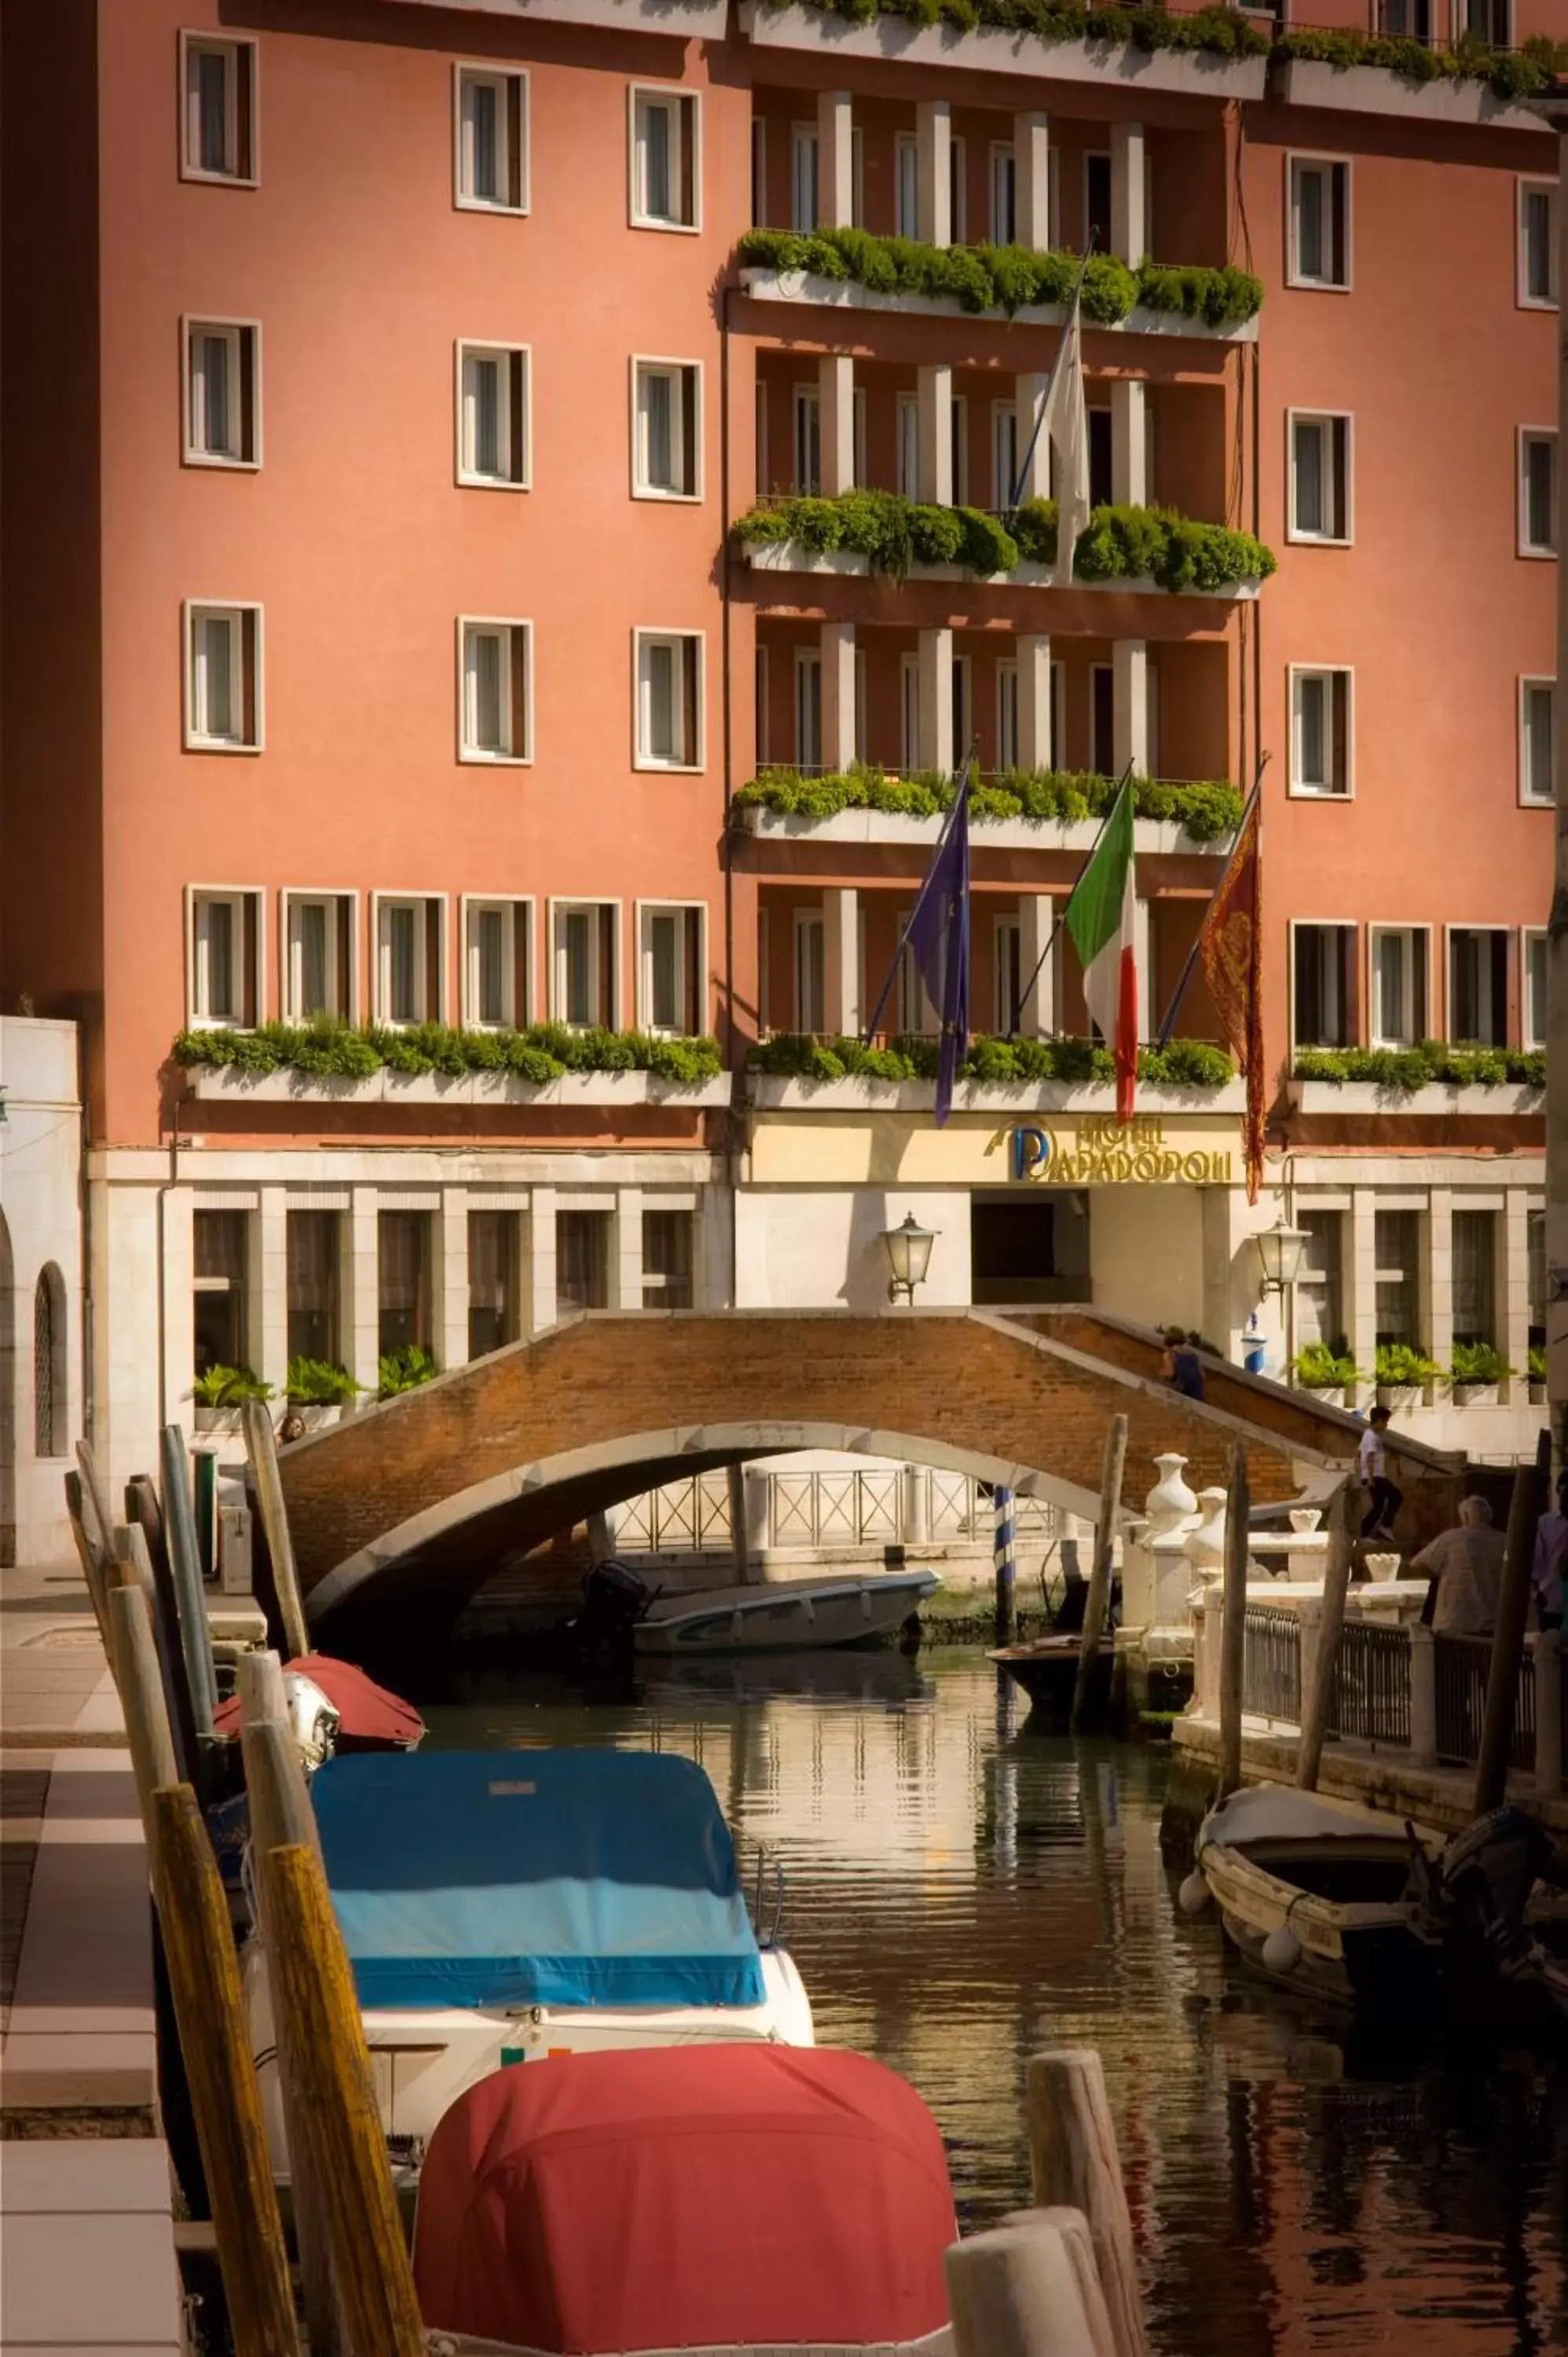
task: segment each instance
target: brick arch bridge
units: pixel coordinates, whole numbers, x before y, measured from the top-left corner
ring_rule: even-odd
[[[1153,1457],[1165,1448],[1184,1451],[1194,1487],[1225,1480],[1233,1440],[1246,1439],[1254,1501],[1291,1498],[1352,1457],[1357,1429],[1350,1419],[1229,1368],[1214,1368],[1206,1405],[1185,1401],[1155,1379],[1157,1340],[1080,1311],[1012,1317],[983,1310],[900,1310],[865,1316],[838,1311],[588,1312],[283,1450],[282,1479],[310,1618],[394,1607],[454,1613],[499,1566],[590,1513],[690,1473],[798,1448],[829,1448],[960,1470],[1095,1514],[1104,1435],[1112,1412],[1129,1415],[1129,1498],[1141,1499]],[[1447,1474],[1449,1462],[1424,1449],[1401,1478]]]

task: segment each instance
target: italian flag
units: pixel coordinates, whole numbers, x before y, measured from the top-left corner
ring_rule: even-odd
[[[1138,1051],[1138,997],[1135,952],[1134,838],[1132,781],[1129,778],[1122,786],[1098,843],[1068,902],[1064,921],[1081,960],[1088,1012],[1115,1056],[1118,1122],[1125,1123],[1133,1117]]]

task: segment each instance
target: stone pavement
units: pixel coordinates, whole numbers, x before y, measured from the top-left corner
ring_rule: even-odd
[[[74,1566],[0,1570],[0,2349],[9,2357],[96,2351],[177,2352],[182,2344],[168,2150],[158,2132],[150,1906],[143,1835],[118,1705],[81,1573]]]

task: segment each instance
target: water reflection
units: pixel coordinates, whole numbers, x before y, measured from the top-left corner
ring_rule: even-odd
[[[1563,2258],[1568,2105],[1554,2065],[1487,2050],[1441,2056],[1298,2012],[1227,1969],[1216,1924],[1181,1916],[1157,1841],[1165,1763],[1157,1750],[1035,1736],[984,1663],[873,1654],[678,1665],[619,1692],[572,1695],[496,1671],[420,1698],[435,1743],[508,1746],[601,1740],[678,1750],[701,1761],[715,1782],[744,1854],[762,1843],[786,1867],[786,1934],[809,1987],[822,2040],[875,2052],[917,2084],[941,2122],[965,2226],[986,2223],[1027,2193],[1019,2095],[1026,2055],[1047,2040],[1092,2042],[1104,2060],[1151,2296],[1151,2330],[1158,2357],[1296,2357],[1296,2352],[1419,2350],[1422,2357],[1485,2357],[1568,2349]]]

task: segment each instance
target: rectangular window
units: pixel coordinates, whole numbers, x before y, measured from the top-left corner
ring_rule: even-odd
[[[701,1034],[705,1027],[703,924],[705,911],[700,904],[666,907],[644,905],[639,910],[639,1025],[648,1031],[691,1037]]]
[[[691,500],[700,497],[701,400],[701,369],[697,363],[637,359],[633,363],[633,493],[638,497]]]
[[[795,697],[794,731],[796,766],[802,770],[819,770],[822,764],[822,665],[820,652],[814,650],[796,650],[794,661]]]
[[[856,762],[865,762],[867,759],[868,734],[867,713],[867,660],[865,649],[862,647],[855,650],[854,674],[854,757]]]
[[[1375,1211],[1374,1216],[1375,1341],[1377,1345],[1400,1344],[1418,1345],[1420,1214],[1411,1211]]]
[[[814,125],[795,124],[791,133],[791,226],[796,234],[811,234],[818,227],[818,135]]]
[[[1084,189],[1086,236],[1096,252],[1105,255],[1112,252],[1112,158],[1108,152],[1090,152],[1084,157]]]
[[[950,135],[949,151],[950,242],[960,246],[967,242],[967,167],[965,141],[961,136]]]
[[[1520,794],[1523,802],[1550,804],[1554,799],[1554,682],[1527,679],[1520,681]]]
[[[994,943],[995,983],[995,1027],[999,1035],[1010,1038],[1015,1034],[1020,1017],[1022,991],[1026,978],[1022,965],[1022,931],[1016,918],[1000,918],[995,920]]]
[[[1092,507],[1112,503],[1114,481],[1114,433],[1112,414],[1109,407],[1090,407],[1087,412],[1089,451],[1090,496]]]
[[[1518,187],[1518,231],[1517,292],[1519,304],[1528,307],[1556,307],[1558,301],[1556,240],[1557,183],[1520,178]]]
[[[262,608],[257,605],[188,603],[185,608],[186,700],[186,749],[243,752],[259,750],[263,742],[261,674]]]
[[[252,40],[220,38],[183,32],[180,36],[183,135],[181,167],[182,178],[254,185],[257,178],[256,103],[256,45]]]
[[[703,759],[702,716],[703,683],[703,636],[695,632],[667,633],[639,630],[634,633],[636,658],[636,767],[700,770]]]
[[[341,1365],[340,1286],[342,1218],[338,1212],[304,1210],[286,1212],[286,1344],[288,1358],[302,1357],[328,1364]]]
[[[242,1369],[251,1367],[252,1356],[249,1328],[249,1232],[251,1214],[243,1211],[196,1210],[193,1215],[193,1278],[194,1370],[199,1376],[216,1365]]]
[[[797,910],[794,922],[794,995],[795,1028],[798,1032],[821,1035],[825,1029],[825,935],[823,917],[819,910]]]
[[[1412,1046],[1428,1036],[1426,974],[1428,952],[1426,928],[1394,928],[1372,926],[1369,930],[1370,1043],[1374,1048]]]
[[[1349,477],[1349,417],[1343,415],[1309,415],[1293,412],[1290,424],[1291,457],[1290,479],[1290,535],[1294,540],[1345,544],[1350,539]]]
[[[967,396],[954,394],[950,406],[951,500],[954,506],[967,505],[969,493],[969,415]]]
[[[1525,428],[1520,433],[1520,554],[1547,555],[1556,554],[1556,433]]]
[[[383,1356],[415,1347],[430,1351],[434,1346],[432,1313],[432,1215],[426,1211],[382,1211],[378,1215],[378,1351]]]
[[[1472,40],[1494,48],[1506,49],[1513,47],[1512,0],[1455,0],[1454,16],[1454,41]]]
[[[188,893],[188,1003],[192,1027],[252,1028],[262,1020],[261,929],[262,892],[246,888],[197,888]]]
[[[993,244],[1007,245],[1016,242],[1016,172],[1015,150],[1011,143],[993,142],[990,148],[990,238]]]
[[[443,1020],[444,1013],[445,900],[439,896],[394,897],[374,894],[376,963],[376,1020],[399,1027]]]
[[[794,389],[792,404],[794,464],[794,487],[799,495],[816,495],[821,490],[821,408],[819,390],[814,387],[798,386]]]
[[[520,1215],[513,1211],[470,1211],[467,1217],[468,1275],[467,1350],[470,1361],[517,1341],[521,1334]]]
[[[1112,665],[1094,664],[1090,666],[1090,766],[1101,776],[1116,775],[1114,725],[1114,681]]]
[[[897,998],[899,1033],[931,1037],[941,1029],[938,1012],[911,951],[906,946],[899,958]],[[901,908],[897,913],[897,936],[901,940],[913,912],[911,908]]]
[[[853,388],[852,402],[852,451],[854,486],[865,489],[868,479],[867,402],[865,389],[863,385]]]
[[[1293,1036],[1296,1048],[1342,1048],[1357,1044],[1355,991],[1356,927],[1344,924],[1296,923],[1293,928]]]
[[[900,768],[907,775],[921,768],[921,740],[918,659],[916,654],[907,653],[900,656]]]
[[[689,1309],[693,1306],[693,1213],[683,1210],[645,1210],[642,1220],[643,1308],[666,1310]]]
[[[951,724],[954,767],[961,764],[968,751],[972,735],[972,713],[970,659],[966,656],[953,657],[951,670]]]
[[[523,763],[532,762],[532,623],[521,620],[461,619],[459,622],[460,699],[460,760]]]
[[[189,319],[185,320],[185,457],[187,464],[252,468],[260,464],[259,372],[260,328],[253,323]]]
[[[670,230],[695,230],[700,224],[699,102],[695,95],[672,90],[633,87],[629,94],[631,130],[631,218],[633,225]]]
[[[488,488],[527,489],[531,480],[530,351],[527,347],[494,346],[461,341],[456,346],[457,407],[456,425],[457,480],[466,485]]]
[[[619,1022],[618,952],[618,902],[556,902],[553,904],[552,1015],[575,1028],[599,1026],[615,1029]]]
[[[455,201],[461,208],[525,213],[529,207],[529,80],[527,72],[459,64],[455,68]]]
[[[755,708],[756,759],[759,768],[768,759],[772,739],[769,720],[770,701],[768,653],[767,646],[758,644],[755,655]]]
[[[1337,1211],[1305,1211],[1297,1213],[1297,1223],[1307,1238],[1300,1263],[1295,1298],[1297,1348],[1317,1341],[1337,1348],[1344,1340],[1342,1266],[1343,1215]]]
[[[913,134],[898,133],[895,141],[895,232],[903,238],[915,239],[919,235],[918,177],[918,141]]]
[[[751,221],[754,227],[765,226],[767,220],[767,147],[765,117],[754,115],[751,127]]]
[[[999,661],[995,668],[996,713],[995,717],[996,765],[999,770],[1011,770],[1020,767],[1020,726],[1018,666],[1015,661]]]
[[[607,1308],[607,1305],[612,1213],[607,1210],[562,1210],[556,1215],[557,1313]]]
[[[1290,283],[1307,287],[1345,289],[1349,286],[1349,166],[1344,161],[1293,156],[1289,166],[1290,221]]]
[[[1522,1044],[1526,1049],[1542,1049],[1547,1043],[1547,996],[1548,945],[1545,931],[1526,931],[1522,936]]]
[[[1448,933],[1448,1039],[1452,1044],[1498,1048],[1508,1045],[1508,933],[1500,928],[1454,928]]]
[[[1348,670],[1291,669],[1291,792],[1302,795],[1348,795],[1351,789],[1350,734],[1351,675]]]
[[[919,444],[919,418],[918,395],[899,393],[896,406],[896,487],[900,496],[909,500],[918,500],[920,489]]]
[[[489,1029],[521,1027],[532,1020],[532,909],[527,899],[466,899],[463,904],[463,1019],[470,1028]]]
[[[1377,30],[1383,36],[1413,39],[1430,47],[1432,40],[1432,0],[1377,0]]]
[[[1496,1251],[1497,1215],[1493,1211],[1456,1210],[1452,1213],[1452,1329],[1455,1344],[1495,1344],[1497,1340]]]
[[[994,401],[992,405],[992,506],[1003,511],[1013,507],[1021,452],[1017,404],[1013,401]]]
[[[353,1014],[355,901],[354,895],[290,890],[283,897],[284,1020],[302,1024],[324,1017],[351,1021]]]

